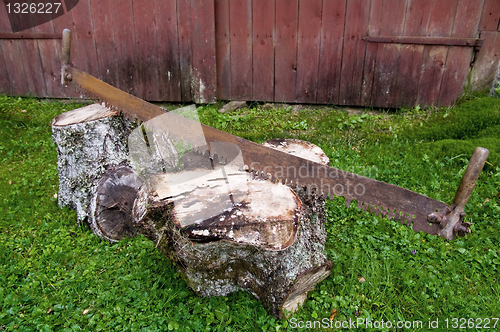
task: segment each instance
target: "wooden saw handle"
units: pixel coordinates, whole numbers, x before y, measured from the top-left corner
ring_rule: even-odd
[[[471,158],[461,181],[461,183],[456,193],[452,207],[452,212],[447,217],[446,226],[440,231],[439,235],[449,240],[453,240],[456,233],[466,233],[471,231],[468,228],[469,224],[467,223],[462,225],[462,221],[464,216],[464,208],[468,201],[478,179],[488,156],[489,152],[487,149],[481,147],[477,147],[474,152]]]
[[[466,170],[464,174],[460,185],[456,193],[453,204],[454,204],[455,208],[463,212],[482,170],[489,154],[489,151],[486,149],[481,147],[477,147],[474,152],[470,160]]]
[[[61,84],[65,85],[67,80],[68,80],[66,67],[68,67],[70,63],[70,59],[71,37],[71,31],[68,29],[64,29],[62,35],[62,53],[61,60],[62,64],[61,71]]]

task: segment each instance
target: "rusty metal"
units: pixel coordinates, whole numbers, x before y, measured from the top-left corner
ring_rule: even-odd
[[[244,164],[239,166],[257,176],[276,182],[280,182],[297,189],[306,187],[309,193],[321,194],[325,197],[341,196],[345,197],[346,206],[350,206],[352,201],[356,199],[358,208],[371,213],[380,214],[408,226],[412,226],[414,231],[421,231],[452,240],[457,232],[461,235],[469,232],[468,223],[463,223],[463,210],[486,159],[488,153],[486,149],[477,148],[466,172],[451,209],[444,203],[404,188],[323,165],[261,145],[202,124],[201,126],[211,155],[215,152],[220,158],[233,159],[228,155],[224,155],[224,151],[211,151],[210,144],[216,143],[232,143],[241,150]],[[86,91],[90,96],[98,99],[113,109],[123,112],[123,115],[133,121],[144,122],[166,113],[163,109],[118,89],[82,71],[62,64],[68,73],[64,79],[64,83],[73,86],[77,85]],[[201,125],[197,122],[172,113],[172,116],[168,119],[174,123],[166,124],[171,135],[185,138],[189,142],[189,136]],[[228,149],[230,156],[234,151]],[[69,74],[71,81],[67,79]]]
[[[433,45],[452,46],[475,47],[480,47],[484,44],[484,39],[474,38],[445,37],[437,37],[415,36],[364,36],[363,39],[365,41],[375,43],[385,43],[408,44]]]

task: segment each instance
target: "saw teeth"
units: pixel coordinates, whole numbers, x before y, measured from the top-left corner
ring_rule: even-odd
[[[361,209],[366,212],[366,210],[367,212],[369,208],[369,204],[364,202],[360,202],[362,203],[360,209]]]
[[[348,208],[349,208],[352,201],[352,199],[346,198],[345,203],[345,207]]]

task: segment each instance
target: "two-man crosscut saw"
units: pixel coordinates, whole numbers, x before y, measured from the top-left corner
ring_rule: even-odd
[[[464,222],[464,209],[487,158],[489,151],[480,147],[476,148],[466,170],[451,206],[439,201],[404,188],[326,166],[258,144],[205,125],[201,125],[205,138],[208,143],[207,148],[210,152],[210,143],[220,142],[232,144],[238,147],[242,155],[245,169],[261,177],[284,184],[314,188],[317,193],[330,197],[334,195],[345,197],[347,207],[355,199],[358,203],[358,208],[372,213],[381,214],[408,226],[412,226],[414,231],[423,231],[429,234],[438,235],[452,241],[456,235],[463,236],[470,231],[470,222]],[[63,43],[61,83],[70,86],[78,86],[86,91],[89,96],[105,102],[107,106],[121,112],[124,116],[132,121],[145,122],[166,113],[163,109],[118,89],[84,72],[69,65],[70,53],[70,31],[66,28],[63,32]],[[189,136],[200,123],[180,116],[173,116],[177,125],[168,127],[178,137],[185,137],[188,142]],[[305,172],[308,176],[301,176],[301,172],[284,175],[272,170],[291,168]],[[229,160],[231,156],[221,156]]]

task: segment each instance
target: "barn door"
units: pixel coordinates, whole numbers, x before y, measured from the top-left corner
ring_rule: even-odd
[[[366,32],[362,39],[366,44],[362,81],[355,82],[362,88],[352,95],[340,96],[346,105],[352,103],[359,105],[381,107],[399,107],[421,105],[451,105],[463,93],[475,52],[482,44],[483,40],[478,38],[478,27],[482,12],[483,0],[442,0],[438,1],[418,0],[401,1],[397,0],[372,0]]]
[[[500,48],[493,34],[484,30],[483,25],[497,32],[500,0],[265,0],[215,0],[217,69],[217,94],[219,99],[232,99],[386,107],[396,107],[420,105],[451,105],[462,94],[469,79],[471,65],[476,59],[476,66],[487,69],[476,70],[478,81],[498,65],[498,57],[494,55]]]

